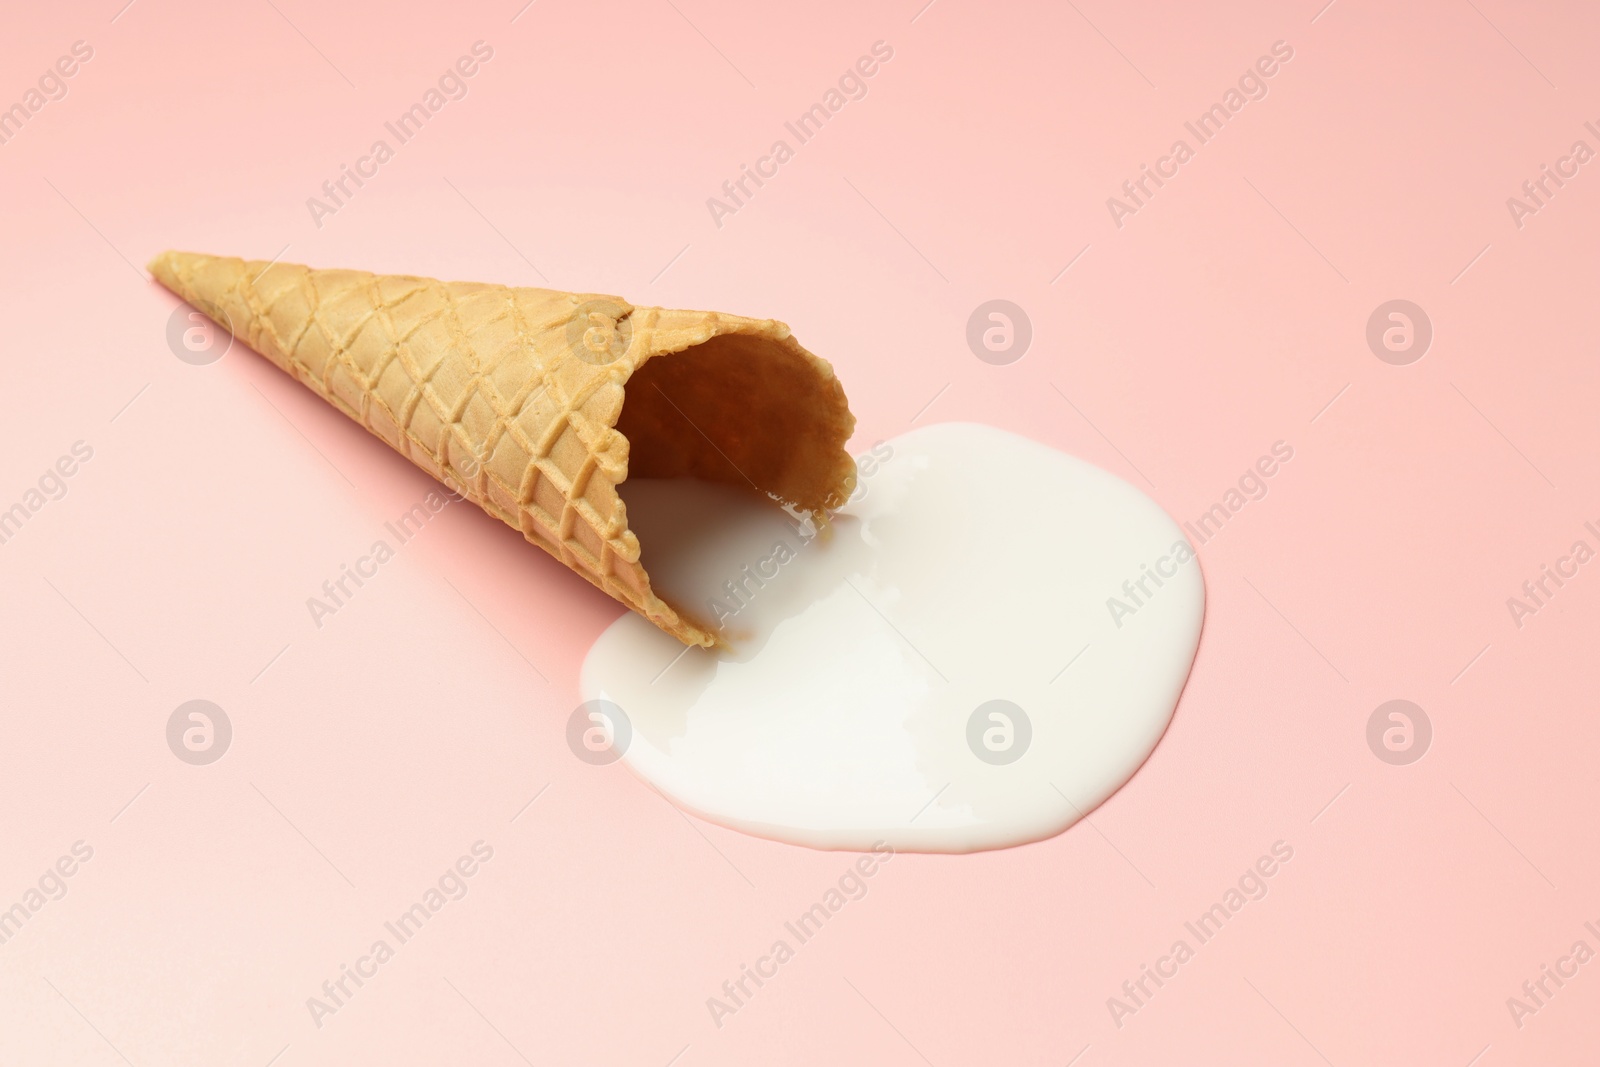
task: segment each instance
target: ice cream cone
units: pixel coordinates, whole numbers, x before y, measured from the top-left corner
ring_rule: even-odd
[[[415,463],[686,644],[717,645],[717,632],[689,605],[669,605],[653,592],[617,486],[631,474],[647,478],[689,477],[743,485],[818,516],[843,503],[854,486],[855,468],[844,447],[855,421],[829,364],[800,347],[783,323],[708,312],[637,308],[615,297],[300,266],[167,251],[149,264],[156,279]]]

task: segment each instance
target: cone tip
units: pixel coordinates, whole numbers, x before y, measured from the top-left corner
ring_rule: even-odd
[[[149,261],[147,268],[151,275],[168,288],[176,290],[177,281],[176,270],[176,260],[181,254],[174,250],[168,249],[158,254]]]

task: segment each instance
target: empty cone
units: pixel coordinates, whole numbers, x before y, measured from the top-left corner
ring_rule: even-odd
[[[855,468],[844,447],[855,421],[829,364],[800,347],[783,323],[708,312],[637,308],[616,297],[260,262],[168,251],[153,260],[149,270],[163,284],[424,470],[510,525],[600,588],[688,644],[719,644],[715,629],[689,605],[669,605],[653,592],[617,486],[630,475],[651,478],[687,477],[743,485],[818,517],[843,503],[853,488]]]

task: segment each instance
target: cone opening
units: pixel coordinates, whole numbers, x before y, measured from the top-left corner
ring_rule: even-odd
[[[629,477],[658,479],[687,478],[744,486],[807,511],[824,512],[838,506],[850,494],[853,469],[843,448],[850,431],[850,418],[839,383],[792,339],[725,333],[681,351],[646,360],[628,380],[623,408],[616,427],[629,442]]]
[[[730,485],[819,516],[842,505],[854,488],[855,468],[844,447],[854,425],[842,389],[828,367],[788,336],[728,332],[680,351],[647,358],[627,380],[623,407],[615,428],[629,441],[627,479],[690,479]],[[691,606],[662,598],[683,620],[721,644],[720,627]],[[650,546],[640,539],[640,561],[647,574],[652,566]],[[691,525],[695,516],[685,515],[681,521]],[[626,484],[618,488],[626,501]]]

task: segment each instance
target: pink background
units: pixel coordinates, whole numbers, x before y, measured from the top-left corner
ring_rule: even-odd
[[[1505,1001],[1600,921],[1593,657],[1600,565],[1589,565],[1519,629],[1505,602],[1600,518],[1600,383],[1592,319],[1600,182],[1592,162],[1519,230],[1505,201],[1600,119],[1593,5],[1465,3],[977,4],[955,0],[758,6],[713,0],[462,2],[396,15],[390,3],[107,1],[9,12],[0,48],[7,105],[80,38],[95,55],[0,153],[7,234],[0,275],[8,347],[0,507],[12,505],[79,439],[95,454],[0,552],[6,738],[0,749],[0,909],[81,839],[94,855],[0,952],[0,1063],[114,1064],[578,1063],[1489,1064],[1581,1062],[1600,1038],[1600,963],[1590,963],[1519,1029]],[[480,512],[449,508],[319,631],[304,603],[432,483],[242,346],[208,367],[178,361],[163,333],[175,303],[141,268],[164,247],[621,294],[636,302],[778,316],[839,370],[860,421],[857,448],[935,420],[990,421],[1090,459],[1142,485],[1179,520],[1194,520],[1280,439],[1295,456],[1201,553],[1211,600],[1199,659],[1171,729],[1141,773],[1088,821],[1049,842],[971,857],[898,856],[735,1016],[714,1027],[705,1002],[836,881],[853,858],[757,840],[685,817],[621,768],[581,764],[563,741],[581,655],[620,609]],[[881,38],[894,59],[737,214],[715,226],[704,203]],[[1120,230],[1105,203],[1279,39],[1295,58]],[[480,38],[495,56],[347,205],[317,228],[304,204]],[[305,1003],[479,839],[495,853],[454,900],[319,1029]],[[1140,1010],[1115,1026],[1107,1003],[1280,839],[1294,859]],[[1392,367],[1366,347],[1367,316],[1395,297],[1422,305],[1436,336],[1420,362]],[[963,339],[973,308],[997,297],[1023,306],[1036,336],[1015,364],[981,363]],[[200,697],[226,709],[235,737],[219,763],[190,767],[164,741],[172,709]],[[1390,767],[1367,749],[1368,715],[1397,697],[1425,708],[1435,737],[1419,763]]]

